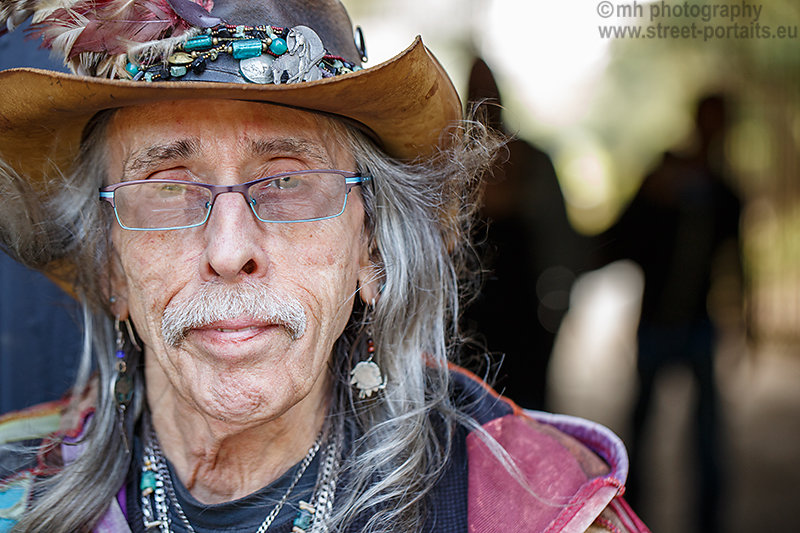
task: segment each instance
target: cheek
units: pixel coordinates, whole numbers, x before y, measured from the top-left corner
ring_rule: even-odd
[[[320,232],[310,236],[305,245],[295,247],[296,253],[292,262],[294,275],[297,284],[305,289],[314,300],[317,305],[335,313],[352,297],[356,289],[359,269],[360,249],[360,239],[349,236],[345,237],[341,232]]]
[[[319,295],[328,294],[330,298],[336,298],[335,304],[341,304],[341,295],[352,291],[357,275],[357,268],[354,255],[348,249],[331,249],[327,247],[313,247],[297,254],[290,268],[294,273],[293,277],[298,281],[299,285],[308,291]]]
[[[339,256],[333,251],[328,251],[323,258],[323,260],[326,266],[332,266],[337,264],[340,260]]]
[[[143,336],[147,336],[147,330],[160,327],[161,314],[168,301],[186,282],[186,277],[192,272],[191,259],[175,253],[177,243],[168,234],[160,233],[143,232],[120,239],[118,249],[127,291],[131,317]]]
[[[131,238],[118,247],[123,270],[125,274],[126,280],[133,297],[139,292],[154,284],[158,284],[164,281],[163,276],[170,271],[163,268],[166,255],[157,251],[165,249],[164,243],[165,239],[161,236],[142,232],[142,235]]]

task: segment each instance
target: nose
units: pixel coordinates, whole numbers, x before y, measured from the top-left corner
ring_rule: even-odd
[[[204,229],[205,235],[205,246],[203,276],[206,280],[216,279],[226,281],[236,281],[242,277],[264,275],[267,269],[268,257],[263,247],[265,237],[263,223],[257,220],[243,195],[236,193],[225,193],[217,196]]]

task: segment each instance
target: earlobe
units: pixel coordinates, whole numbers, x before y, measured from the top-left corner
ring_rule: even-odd
[[[375,242],[369,243],[365,237],[361,253],[360,266],[358,273],[358,292],[363,303],[367,306],[373,307],[380,297],[381,287],[384,282],[384,273],[379,260],[379,255],[377,251]]]
[[[363,303],[368,306],[374,306],[380,296],[380,288],[382,284],[382,275],[378,266],[375,263],[369,262],[362,266],[359,271],[358,278],[359,294]]]
[[[109,279],[108,298],[110,313],[117,319],[123,321],[129,318],[128,291],[126,278],[118,257],[114,251],[109,274]]]
[[[109,304],[111,313],[113,317],[120,321],[126,321],[129,317],[129,308],[127,298],[123,296],[117,296],[116,294],[112,294],[109,298]]]

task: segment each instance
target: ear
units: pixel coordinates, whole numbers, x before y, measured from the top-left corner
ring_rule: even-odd
[[[113,317],[121,321],[127,320],[129,317],[129,309],[127,295],[123,296],[112,294],[109,298],[111,312]]]
[[[111,252],[111,264],[109,268],[108,300],[110,304],[109,308],[112,315],[121,321],[123,321],[129,318],[128,292],[128,286],[127,279],[118,257],[116,251]]]
[[[374,306],[378,299],[380,294],[381,277],[376,266],[372,264],[362,267],[359,271],[358,280],[360,297],[363,303],[368,306]]]
[[[383,282],[383,274],[380,267],[372,260],[371,255],[366,245],[362,253],[358,275],[359,294],[363,303],[368,306],[374,306],[380,295],[380,288]]]

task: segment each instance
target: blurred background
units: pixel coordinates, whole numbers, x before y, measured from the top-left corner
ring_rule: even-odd
[[[506,354],[496,385],[527,406],[580,415],[605,423],[621,435],[633,453],[636,508],[655,532],[784,531],[796,529],[789,512],[800,498],[800,192],[798,157],[800,138],[800,5],[795,0],[626,2],[527,0],[346,0],[354,22],[364,27],[371,65],[392,57],[418,33],[444,65],[461,94],[502,99],[502,129],[517,136],[525,147],[512,145],[500,177],[488,185],[483,214],[490,222],[484,237],[485,291],[466,315],[494,355]],[[493,76],[496,87],[480,80],[479,56]],[[716,111],[697,112],[702,100],[724,103]],[[545,183],[557,175],[558,191]],[[643,354],[653,344],[666,346]],[[565,215],[575,234],[564,228]],[[664,309],[683,311],[666,317]],[[546,383],[537,375],[545,367]]]
[[[800,498],[800,194],[797,147],[800,143],[800,5],[794,0],[704,0],[641,2],[586,0],[345,0],[354,23],[363,27],[371,66],[392,57],[420,34],[450,74],[460,94],[502,103],[488,112],[494,126],[516,136],[487,187],[479,232],[486,290],[467,311],[464,326],[504,364],[496,371],[496,385],[525,406],[585,416],[611,426],[631,448],[634,473],[630,496],[653,532],[774,531],[794,530],[789,511]],[[65,343],[77,343],[75,311],[46,281],[32,281],[9,260],[0,257],[0,413],[61,394],[71,378]],[[46,55],[20,56],[19,32],[0,39],[0,61],[4,67],[46,60]],[[15,376],[34,367],[41,376],[34,387]]]

